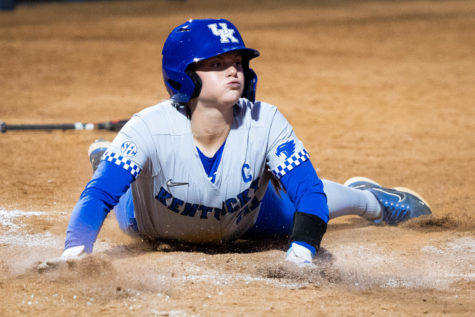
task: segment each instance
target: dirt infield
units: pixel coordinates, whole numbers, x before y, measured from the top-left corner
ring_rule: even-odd
[[[395,227],[373,225],[357,216],[331,220],[314,268],[298,271],[282,262],[287,241],[239,242],[233,245],[213,248],[167,244],[147,244],[122,235],[112,214],[107,218],[93,255],[76,264],[43,274],[34,270],[36,262],[61,254],[70,212],[91,175],[86,148],[97,137],[113,140],[113,132],[8,132],[0,135],[0,308],[0,316],[354,316],[383,315],[398,316],[473,316],[475,312],[475,195],[475,1],[327,1],[241,0],[231,4],[216,0],[162,1],[157,0],[31,4],[21,4],[13,12],[0,12],[0,119],[8,123],[50,123],[104,121],[129,118],[132,114],[167,97],[161,74],[161,46],[170,29],[190,18],[225,17],[237,24],[248,46],[258,49],[262,55],[251,63],[259,78],[257,98],[275,104],[285,114],[306,146],[321,177],[341,182],[354,175],[368,176],[385,185],[415,188],[432,206],[434,215]]]

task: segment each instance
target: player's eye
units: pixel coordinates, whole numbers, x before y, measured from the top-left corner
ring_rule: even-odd
[[[211,68],[221,68],[223,66],[222,62],[218,61],[214,61],[216,62],[212,62],[210,65]]]
[[[207,61],[202,65],[206,68],[211,69],[219,69],[223,67],[223,62],[218,59],[211,59]]]

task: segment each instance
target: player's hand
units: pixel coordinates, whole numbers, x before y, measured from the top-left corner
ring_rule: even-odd
[[[292,243],[286,254],[285,260],[296,264],[301,267],[308,266],[312,265],[313,255],[313,254],[311,250],[303,246],[296,243]]]
[[[67,263],[71,261],[76,261],[82,259],[86,255],[84,246],[75,246],[77,247],[72,247],[65,250],[60,257],[49,259],[39,263],[37,269],[41,272],[54,268],[61,264]]]

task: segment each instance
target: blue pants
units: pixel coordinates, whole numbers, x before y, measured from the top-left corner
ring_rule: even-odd
[[[290,236],[293,224],[294,206],[286,192],[281,190],[277,191],[271,182],[270,182],[262,201],[260,211],[255,225],[247,232],[243,238],[250,239],[263,239]],[[138,236],[138,228],[134,213],[134,208],[131,188],[120,198],[118,205],[114,208],[120,229],[132,236]]]

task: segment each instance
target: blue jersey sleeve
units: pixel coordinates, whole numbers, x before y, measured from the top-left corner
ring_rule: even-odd
[[[314,215],[318,217],[327,223],[329,219],[329,214],[326,194],[324,193],[323,184],[316,172],[310,160],[306,160],[297,166],[280,178],[280,181],[287,192],[291,200],[294,204],[296,211],[302,212]]]
[[[301,212],[317,216],[326,223],[329,221],[329,213],[326,194],[324,193],[322,181],[319,178],[310,160],[306,160],[297,166],[280,178],[280,181],[287,192],[292,202],[294,203],[295,211]],[[295,241],[293,242],[308,248],[314,256],[316,252],[316,247],[305,242],[301,241]]]
[[[122,167],[114,163],[102,160],[92,178],[86,186],[73,210],[66,233],[65,249],[84,244],[86,252],[91,253],[96,239],[104,220],[109,212],[118,202],[121,196],[126,192],[130,185],[134,180],[134,176]]]

